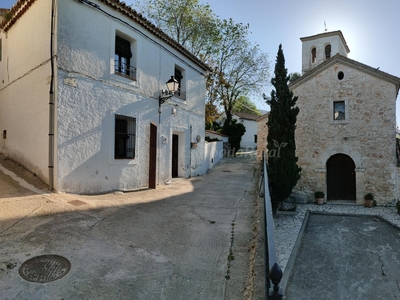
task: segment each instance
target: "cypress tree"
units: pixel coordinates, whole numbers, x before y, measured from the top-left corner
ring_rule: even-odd
[[[296,147],[295,142],[296,119],[299,112],[299,108],[295,106],[298,97],[294,97],[292,92],[289,90],[288,83],[290,78],[285,67],[285,60],[281,44],[280,43],[277,55],[274,73],[275,76],[270,80],[274,88],[271,92],[271,97],[267,102],[270,106],[270,111],[267,124],[268,128],[267,146],[268,152],[268,171],[270,191],[272,206],[275,214],[278,207],[278,204],[288,198],[300,177],[301,168],[297,166],[298,159],[295,154]]]

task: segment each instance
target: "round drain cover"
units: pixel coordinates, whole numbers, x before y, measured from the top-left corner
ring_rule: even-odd
[[[43,255],[41,256],[34,257],[24,262],[19,269],[19,273],[21,277],[28,281],[41,283],[53,281],[63,277],[70,271],[71,265],[69,261],[65,258],[57,255]]]

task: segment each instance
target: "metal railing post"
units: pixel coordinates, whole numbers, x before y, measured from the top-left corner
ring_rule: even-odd
[[[263,158],[264,201],[265,205],[264,213],[265,229],[265,253],[266,281],[266,298],[273,300],[279,300],[283,299],[283,292],[279,284],[280,284],[283,274],[283,273],[277,261],[276,251],[275,244],[274,227],[272,211],[272,207],[270,195],[269,191],[268,178],[266,159],[265,152]]]

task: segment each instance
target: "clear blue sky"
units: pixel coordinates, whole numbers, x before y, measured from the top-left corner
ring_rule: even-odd
[[[254,43],[258,43],[263,51],[269,55],[272,76],[278,45],[282,43],[287,68],[289,72],[301,72],[301,42],[299,38],[324,32],[324,21],[328,31],[341,30],[350,49],[348,57],[355,60],[388,73],[395,76],[400,77],[400,39],[398,33],[400,26],[400,0],[392,0],[369,1],[361,0],[338,0],[333,2],[325,0],[309,0],[305,1],[293,0],[270,1],[264,0],[199,0],[203,3],[209,3],[213,11],[221,18],[232,18],[235,22],[249,23],[251,32],[250,38]],[[0,0],[0,7],[8,8],[16,1],[12,0]],[[267,108],[260,96],[253,99],[259,108],[263,109]],[[400,102],[397,107],[397,122],[400,126]],[[134,0],[126,0],[126,4],[132,4]]]

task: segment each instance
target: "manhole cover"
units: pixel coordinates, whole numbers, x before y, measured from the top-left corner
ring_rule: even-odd
[[[28,281],[41,283],[53,281],[63,277],[70,271],[71,265],[69,261],[65,258],[57,255],[42,255],[30,259],[24,262],[19,269],[19,273],[21,277]]]

